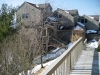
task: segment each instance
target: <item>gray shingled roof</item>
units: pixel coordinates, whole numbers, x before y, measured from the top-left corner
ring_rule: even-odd
[[[40,4],[36,4],[40,7],[35,6],[37,5],[32,3],[26,2],[29,4],[37,8],[43,9],[49,7],[50,5],[50,3]]]
[[[94,20],[99,21],[99,15],[88,15],[95,18],[94,19]]]
[[[32,3],[28,2],[25,1],[17,10],[21,8],[24,4],[25,3],[27,3],[34,7],[38,9],[43,9],[48,7],[49,5],[50,7],[50,3],[41,4],[37,4],[37,5]],[[36,6],[38,5],[39,7]]]
[[[39,7],[43,9],[49,7],[50,5],[50,3],[46,3],[44,4],[38,4]]]
[[[39,7],[35,6],[37,5],[32,3],[27,2],[25,3],[27,3],[37,8]]]

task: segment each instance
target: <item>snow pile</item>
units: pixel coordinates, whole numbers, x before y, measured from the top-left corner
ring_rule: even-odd
[[[41,64],[40,64],[36,66],[31,70],[28,70],[27,75],[31,75],[35,73],[41,69]],[[43,67],[47,68],[47,67],[53,63],[56,59],[55,59],[51,61],[43,64]],[[18,74],[20,75],[25,75],[24,71],[20,73]]]
[[[97,33],[97,31],[95,30],[87,30],[86,32],[87,34],[92,33]]]
[[[79,22],[77,22],[78,24],[84,27],[85,25],[83,23]]]
[[[62,49],[58,47],[59,48],[57,48],[53,50],[48,54],[46,54],[46,55],[42,57],[43,62],[49,61],[50,62],[48,62],[43,64],[44,67],[47,68],[55,61],[56,61],[56,58],[60,56],[62,53],[66,51],[66,49]],[[41,64],[41,59],[39,57],[37,63],[39,63],[39,65],[36,65],[33,69],[29,70],[28,69],[27,75],[31,75],[35,73],[41,69],[41,65],[40,62]],[[24,70],[23,72],[19,73],[19,75],[25,75]],[[69,47],[73,44],[71,43],[70,43],[66,46]],[[50,61],[48,60],[52,60]]]
[[[87,43],[87,47],[96,48],[98,47],[98,42],[94,39],[92,40]]]
[[[60,48],[59,47],[54,50],[52,50],[52,53],[57,52]]]
[[[34,73],[35,73],[41,69],[41,64],[36,66],[31,70],[28,70],[28,74],[26,75],[30,75]],[[53,60],[49,62],[43,64],[44,67],[46,68],[54,62],[56,60]]]
[[[69,48],[72,44],[73,43],[70,43],[66,46]]]
[[[42,57],[42,61],[45,62],[52,60],[58,57],[65,51],[67,50],[65,49],[56,48],[56,49],[47,54]],[[39,57],[36,62],[38,64],[40,64],[41,63],[41,59]]]
[[[73,29],[76,30],[84,30],[79,26],[78,25]]]
[[[53,63],[56,59],[58,57],[63,53],[66,49],[55,48],[57,49],[53,50],[48,54],[47,54],[44,56],[42,58],[43,61],[42,62],[46,62],[48,63],[44,63],[43,66],[46,68]],[[41,63],[41,59],[39,57],[36,63],[40,64],[36,66],[31,70],[28,70],[28,74],[26,75],[30,75],[34,73],[35,73],[41,69],[41,64],[39,63]],[[24,72],[20,72],[22,73],[19,73],[19,75],[24,75]],[[48,60],[49,62],[47,62]],[[50,60],[52,61],[49,61]]]

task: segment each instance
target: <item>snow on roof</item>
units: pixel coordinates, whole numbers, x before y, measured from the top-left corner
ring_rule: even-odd
[[[79,26],[78,25],[73,29],[76,30],[84,30]]]
[[[39,7],[38,3],[37,5],[36,3],[36,7]]]
[[[97,33],[97,31],[95,30],[87,30],[86,32],[87,34],[92,33]]]
[[[66,10],[65,12],[69,14],[68,10],[67,12]]]
[[[53,21],[57,21],[58,20],[54,17],[49,17],[47,18]]]
[[[91,16],[87,16],[90,17],[92,19],[93,19],[95,18]]]
[[[63,29],[64,27],[65,26],[60,26],[60,29]]]
[[[79,22],[76,23],[80,24],[78,25],[85,26],[83,23]]]

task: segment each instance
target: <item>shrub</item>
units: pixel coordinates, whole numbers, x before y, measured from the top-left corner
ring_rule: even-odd
[[[99,53],[100,51],[100,45],[99,43],[97,50]]]
[[[71,37],[71,41],[72,43],[76,41],[81,37],[83,37],[84,39],[85,35],[83,30],[73,30],[72,33]]]

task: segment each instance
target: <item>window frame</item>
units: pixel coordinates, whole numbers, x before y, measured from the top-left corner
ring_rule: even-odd
[[[23,13],[22,16],[23,19],[28,19],[29,17],[29,13]]]

